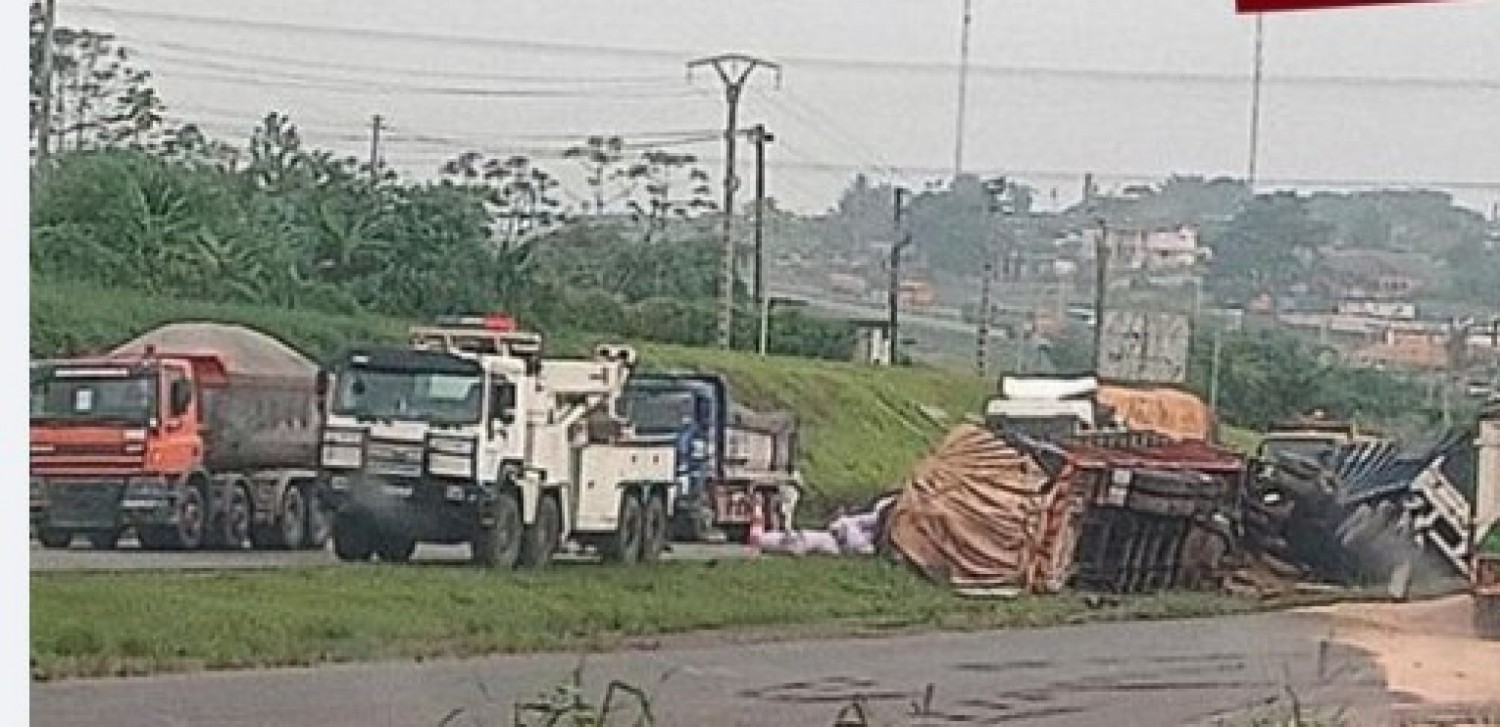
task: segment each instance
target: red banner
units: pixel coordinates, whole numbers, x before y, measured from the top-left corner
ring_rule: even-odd
[[[1439,2],[1444,0],[1236,0],[1236,13],[1266,13],[1361,7]]]

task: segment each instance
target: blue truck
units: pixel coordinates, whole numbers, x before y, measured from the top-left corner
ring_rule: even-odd
[[[768,531],[789,527],[802,490],[802,479],[797,466],[797,421],[787,412],[756,412],[732,402],[724,377],[709,373],[635,373],[620,400],[621,413],[639,436],[670,438],[677,444],[677,504],[671,530],[674,541],[698,542],[723,538],[732,542],[746,542],[755,506],[760,505]]]

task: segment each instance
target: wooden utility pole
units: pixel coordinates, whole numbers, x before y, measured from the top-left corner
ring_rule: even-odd
[[[1099,234],[1095,246],[1096,279],[1095,283],[1094,328],[1094,369],[1096,377],[1102,369],[1104,340],[1104,320],[1106,315],[1107,299],[1109,252],[1108,240],[1109,230],[1107,221],[1098,219]]]
[[[905,248],[912,243],[911,233],[906,229],[903,212],[906,198],[910,192],[903,188],[896,188],[894,198],[894,225],[896,238],[893,242],[890,253],[889,264],[888,308],[889,350],[890,366],[899,364],[900,341],[899,326],[899,315],[901,280],[900,273],[901,256]]]
[[[779,82],[781,69],[779,65],[770,61],[749,56],[733,54],[726,54],[690,61],[687,66],[690,77],[693,69],[704,66],[712,67],[724,85],[727,110],[725,136],[726,147],[724,181],[724,199],[722,213],[722,257],[720,279],[720,307],[718,325],[719,344],[721,348],[730,348],[732,344],[736,263],[737,252],[733,237],[734,197],[738,184],[735,168],[738,108],[744,85],[757,68],[766,67],[775,71]]]
[[[372,182],[378,182],[380,174],[380,144],[384,121],[382,115],[376,114],[372,119],[370,152],[369,165]]]
[[[37,160],[39,164],[47,163],[51,150],[52,122],[54,110],[53,98],[54,86],[54,40],[56,5],[55,0],[44,0],[44,17],[41,60],[39,74],[42,80],[42,87],[40,93],[40,116],[37,132]]]

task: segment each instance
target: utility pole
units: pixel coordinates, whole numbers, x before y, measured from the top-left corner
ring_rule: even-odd
[[[953,175],[955,179],[963,172],[963,152],[967,95],[967,84],[969,69],[970,30],[972,23],[972,0],[963,0],[963,11],[961,36],[959,82],[957,97],[954,163]]]
[[[1263,71],[1263,15],[1257,13],[1255,21],[1254,59],[1251,112],[1247,172],[1247,185],[1253,195],[1257,179],[1259,135],[1261,116],[1261,95]]]
[[[1108,239],[1109,231],[1107,221],[1098,219],[1099,235],[1095,244],[1096,284],[1094,307],[1094,370],[1097,377],[1102,369],[1104,357],[1103,349],[1104,341],[1104,324],[1107,302],[1109,252]]]
[[[735,168],[738,107],[744,85],[755,70],[763,66],[774,70],[779,83],[781,69],[779,65],[771,61],[738,54],[726,54],[690,61],[687,65],[689,78],[693,69],[710,65],[724,84],[727,110],[725,136],[726,142],[722,231],[722,258],[720,278],[720,295],[721,299],[718,326],[719,346],[729,349],[732,343],[736,257],[737,252],[733,237],[734,197],[738,184]]]
[[[894,223],[896,238],[891,247],[889,265],[888,309],[889,349],[890,365],[894,366],[899,363],[899,344],[900,267],[902,251],[912,243],[910,232],[906,230],[903,217],[905,199],[910,192],[903,188],[896,188],[894,198]]]
[[[384,123],[382,115],[376,114],[372,119],[370,153],[369,165],[372,182],[379,181],[380,157],[380,138]]]
[[[766,131],[764,124],[756,124],[747,131],[747,137],[755,147],[755,175],[754,264],[753,293],[754,301],[760,306],[766,298],[764,272],[764,238],[765,170],[765,145],[775,140],[774,135]]]
[[[44,0],[44,18],[40,74],[42,81],[40,104],[40,118],[38,123],[37,158],[39,164],[44,164],[49,160],[51,148],[54,78],[54,40],[56,5],[55,0]]]
[[[987,356],[989,344],[989,327],[991,315],[991,286],[993,275],[993,256],[989,256],[983,266],[983,277],[981,282],[980,301],[977,316],[976,331],[977,335],[976,360],[976,372],[982,378],[986,377],[987,371]]]
[[[1222,329],[1216,328],[1214,334],[1212,349],[1209,391],[1209,403],[1210,411],[1216,414],[1219,396],[1220,366],[1222,351]]]

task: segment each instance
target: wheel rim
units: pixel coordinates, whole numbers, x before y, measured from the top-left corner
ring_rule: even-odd
[[[283,496],[281,518],[283,538],[290,547],[300,545],[305,533],[304,523],[307,516],[301,493],[295,488],[289,488]]]
[[[180,508],[179,519],[179,530],[184,540],[190,545],[196,544],[201,537],[203,526],[202,518],[203,518],[201,498],[197,493],[197,489],[189,489]]]
[[[645,547],[653,551],[657,549],[657,544],[664,540],[666,520],[664,511],[654,499],[652,504],[647,507],[642,541]]]
[[[622,556],[629,558],[639,549],[643,533],[643,519],[638,501],[632,497],[626,504],[620,522],[620,538],[622,542]]]
[[[250,514],[249,499],[247,494],[241,489],[237,488],[232,496],[226,531],[229,548],[241,548],[249,535]]]

